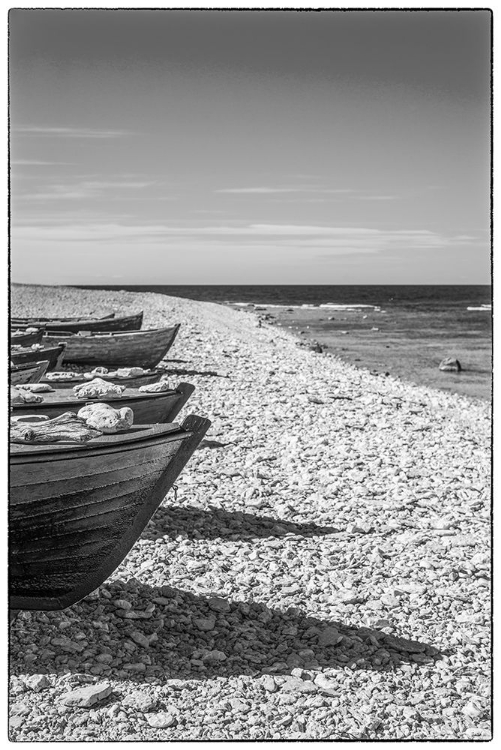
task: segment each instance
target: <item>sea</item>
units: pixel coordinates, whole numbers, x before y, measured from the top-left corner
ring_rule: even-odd
[[[287,328],[302,338],[318,341],[328,352],[380,376],[394,376],[414,383],[489,401],[492,394],[492,289],[490,285],[196,285],[106,285],[93,288],[147,292],[230,305],[244,311],[264,313],[268,322]],[[461,365],[460,373],[444,373],[437,368],[446,357],[457,359]]]

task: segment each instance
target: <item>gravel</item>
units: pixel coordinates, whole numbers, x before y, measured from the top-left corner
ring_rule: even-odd
[[[159,295],[43,287],[13,286],[12,314],[78,314],[110,309],[145,310],[145,328],[182,322],[180,333],[165,365],[169,382],[191,381],[197,388],[180,417],[194,412],[213,420],[208,435],[124,562],[100,589],[64,612],[19,612],[10,627],[10,739],[15,741],[230,740],[485,740],[491,738],[490,405],[356,369],[333,356],[298,348],[294,336],[244,311]]]

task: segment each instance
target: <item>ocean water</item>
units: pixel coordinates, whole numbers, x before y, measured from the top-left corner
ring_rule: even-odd
[[[99,286],[104,289],[150,292],[237,306],[242,310],[260,310],[269,316],[268,321],[290,329],[299,336],[316,340],[337,356],[379,375],[389,374],[418,384],[488,400],[491,396],[492,374],[492,336],[491,287],[487,285],[403,285],[227,286],[130,286]],[[460,373],[443,373],[437,369],[441,359],[449,356],[457,358],[463,367]]]
[[[265,305],[290,305],[355,304],[381,305],[439,311],[459,309],[491,303],[491,285],[474,286],[462,285],[291,285],[274,286],[270,285],[249,286],[243,285],[130,285],[126,286],[109,285],[107,286],[81,287],[156,293],[218,303],[247,303]]]

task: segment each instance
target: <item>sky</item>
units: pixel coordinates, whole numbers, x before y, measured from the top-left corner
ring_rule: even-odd
[[[489,11],[371,11],[49,10],[16,9],[9,13],[11,279],[19,283],[78,284],[479,284],[490,283],[490,119],[491,17]]]

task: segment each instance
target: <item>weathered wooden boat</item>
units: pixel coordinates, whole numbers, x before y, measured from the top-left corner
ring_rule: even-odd
[[[209,420],[190,415],[180,427],[176,424],[132,427],[128,432],[101,436],[86,443],[10,444],[9,553],[9,603],[11,610],[58,610],[71,606],[100,586],[123,561],[193,453],[210,425]]]
[[[37,325],[44,326],[47,331],[69,332],[90,331],[106,332],[113,331],[133,331],[141,329],[143,318],[143,310],[135,314],[109,317],[99,319],[85,318],[70,320],[62,320],[60,319],[32,321],[29,325],[33,326]],[[18,326],[22,328],[24,325],[19,323]]]
[[[11,316],[11,325],[33,325],[34,320],[40,322],[45,325],[49,322],[60,321],[64,321],[68,322],[81,320],[83,316],[56,316],[49,317],[45,316]],[[116,315],[114,311],[109,311],[101,315],[94,315],[90,314],[85,316],[86,319],[93,320],[100,320],[112,318]]]
[[[64,356],[65,362],[98,366],[103,366],[109,368],[139,366],[146,368],[153,368],[157,366],[171,347],[181,326],[178,324],[167,328],[118,333],[91,333],[87,335],[67,333],[55,333],[49,332],[44,335],[43,342],[47,347],[50,343],[63,342],[67,345]]]
[[[44,415],[52,419],[66,412],[78,412],[85,404],[98,403],[106,403],[117,409],[124,407],[130,407],[134,414],[134,424],[151,424],[172,422],[176,417],[193,392],[194,386],[188,383],[180,383],[176,388],[159,393],[142,393],[137,389],[129,389],[120,397],[104,397],[93,399],[77,399],[71,388],[38,394],[44,398],[41,403],[12,404],[13,416],[34,415]]]
[[[138,388],[141,386],[158,382],[162,376],[166,374],[166,370],[154,368],[144,374],[133,377],[124,378],[108,374],[101,374],[97,376],[108,382],[116,384],[123,385],[127,388]],[[44,376],[40,382],[47,383],[57,390],[66,389],[75,385],[89,382],[94,377],[87,373],[75,373],[71,379],[64,379],[58,380]]]
[[[34,344],[39,344],[41,343],[44,331],[43,328],[37,328],[36,330],[28,332],[20,330],[11,330],[10,335],[10,345],[23,346],[30,346]]]
[[[10,359],[12,363],[17,365],[38,362],[44,360],[49,361],[48,370],[57,369],[61,367],[64,358],[65,344],[57,342],[50,344],[46,343],[42,348],[32,349],[31,348],[11,349],[10,354]]]
[[[17,365],[13,364],[10,365],[10,384],[15,386],[16,385],[39,382],[45,374],[50,363],[46,360],[30,363]]]

